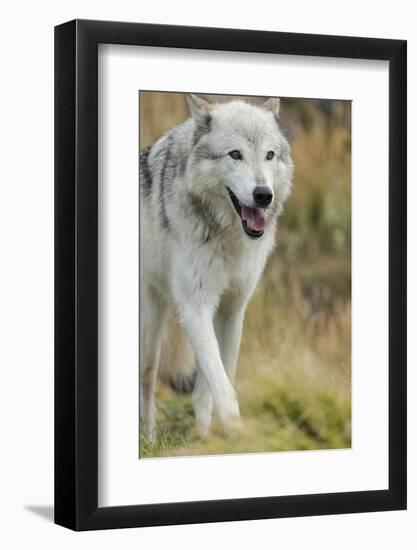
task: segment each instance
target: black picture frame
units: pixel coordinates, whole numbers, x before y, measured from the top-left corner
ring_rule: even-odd
[[[74,20],[55,27],[55,523],[76,530],[85,530],[332,514],[406,509],[406,111],[406,41],[212,28],[206,28],[79,20]],[[98,43],[197,49],[380,60],[389,61],[389,489],[328,494],[315,494],[129,506],[98,507],[98,288]]]

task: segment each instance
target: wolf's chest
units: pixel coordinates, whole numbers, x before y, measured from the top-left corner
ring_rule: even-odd
[[[240,243],[236,243],[231,242],[221,245],[210,251],[202,252],[196,267],[200,273],[200,275],[205,284],[220,293],[230,288],[245,286],[250,279],[257,279],[264,267],[266,261],[268,250],[267,243],[249,243],[257,246],[239,246]]]

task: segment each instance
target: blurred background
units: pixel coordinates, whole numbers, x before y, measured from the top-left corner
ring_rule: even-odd
[[[161,382],[158,388],[158,437],[153,445],[143,439],[140,443],[140,457],[322,449],[351,447],[351,105],[350,101],[281,98],[280,127],[291,143],[295,172],[293,189],[279,222],[277,243],[256,291],[247,309],[237,373],[237,389],[245,430],[240,438],[229,438],[223,435],[219,425],[214,422],[212,436],[203,442],[196,436],[190,396],[177,394]],[[173,126],[189,117],[184,93],[140,92],[140,149],[145,148]],[[173,312],[169,330],[166,335],[162,357],[161,380],[166,376],[169,361],[180,361],[190,371],[194,360]],[[229,101],[239,96],[201,95],[211,102]],[[254,103],[262,102],[266,98],[238,97]]]

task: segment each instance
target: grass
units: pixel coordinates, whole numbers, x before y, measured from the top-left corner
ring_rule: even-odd
[[[350,419],[351,415],[350,380],[350,301],[341,299],[342,293],[349,294],[350,281],[345,271],[344,262],[333,262],[333,270],[343,281],[339,281],[338,300],[333,300],[333,289],[328,286],[333,279],[322,266],[315,266],[306,261],[294,266],[275,266],[276,258],[269,265],[262,284],[255,294],[247,311],[238,369],[237,390],[245,427],[239,438],[225,437],[218,423],[214,424],[213,434],[207,441],[200,440],[195,431],[190,397],[177,394],[161,383],[158,389],[158,437],[154,444],[141,440],[141,457],[300,450],[350,447]],[[313,288],[322,288],[321,302],[314,292]],[[298,294],[303,287],[304,293]]]
[[[245,431],[238,436],[225,436],[215,418],[212,435],[206,440],[199,439],[195,430],[190,396],[178,395],[162,383],[157,387],[158,432],[155,444],[141,439],[140,457],[154,457],[339,448],[351,447],[351,330],[350,195],[350,103],[333,102],[330,116],[325,114],[317,102],[310,100],[286,100],[282,108],[282,126],[290,138],[296,171],[293,191],[280,222],[277,245],[246,313],[237,377],[237,389]],[[142,130],[142,145],[146,144],[185,116],[184,98],[179,94],[170,94],[164,111],[164,94],[146,94],[141,100]],[[176,360],[182,360],[176,345],[179,337],[177,328],[176,335],[163,355],[165,366],[176,353]],[[170,113],[163,120],[157,113]]]

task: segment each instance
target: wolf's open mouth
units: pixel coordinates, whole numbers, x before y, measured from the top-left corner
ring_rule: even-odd
[[[241,220],[243,229],[248,236],[255,239],[260,237],[263,235],[266,222],[265,213],[265,209],[259,208],[250,208],[241,204],[235,194],[227,187],[228,192],[234,207]]]

